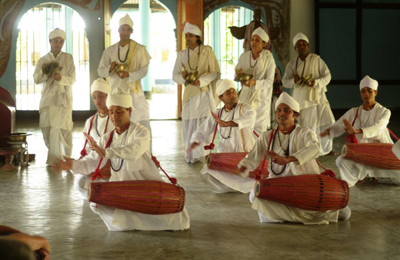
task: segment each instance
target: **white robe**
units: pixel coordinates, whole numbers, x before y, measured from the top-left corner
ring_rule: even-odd
[[[55,59],[54,54],[50,52],[38,60],[33,77],[36,85],[43,83],[42,96],[40,101],[39,110],[40,118],[39,125],[42,130],[45,143],[49,150],[47,160],[47,164],[53,163],[55,158],[61,158],[62,155],[71,156],[72,148],[72,136],[71,131],[73,127],[72,114],[72,105],[73,101],[72,90],[72,86],[76,79],[75,67],[73,58],[71,54],[60,52]],[[42,68],[43,64],[57,61],[62,68],[60,72],[61,78],[60,82],[53,78],[43,74]]]
[[[299,102],[300,108],[300,116],[297,120],[301,126],[308,127],[315,132],[320,143],[321,144],[320,155],[328,154],[332,149],[332,140],[329,138],[321,138],[319,135],[335,122],[334,117],[329,102],[326,97],[327,87],[331,79],[331,74],[326,64],[318,55],[310,53],[306,58],[304,63],[300,58],[292,59],[288,64],[282,82],[285,88],[293,88],[292,97]],[[315,84],[313,88],[305,86],[301,87],[297,86],[294,81],[294,76],[297,70],[297,72],[300,77],[305,77],[312,73],[312,79],[315,79]]]
[[[318,156],[320,147],[317,139],[315,133],[307,128],[303,127],[297,125],[290,135],[283,135],[278,131],[275,139],[280,138],[281,142],[279,140],[271,141],[271,150],[277,153],[281,156],[285,156],[285,151],[281,148],[287,149],[289,142],[289,155],[295,157],[298,161],[287,164],[285,170],[283,166],[273,163],[268,156],[270,177],[268,178],[274,178],[307,174],[319,174],[320,172],[317,164],[315,160]],[[260,221],[267,219],[273,222],[281,222],[285,221],[294,222],[300,222],[306,224],[327,224],[330,222],[337,222],[338,216],[338,210],[332,210],[324,212],[305,210],[270,201],[257,198],[254,195],[254,190],[250,195],[250,200],[252,203],[252,208],[259,211]],[[260,163],[268,147],[271,131],[264,133],[258,138],[254,147],[247,157],[241,161],[238,167],[245,166],[249,171],[253,171]],[[277,176],[272,170],[276,173],[283,172]]]
[[[85,123],[83,131],[84,133],[88,133],[98,143],[101,137],[106,133],[111,131],[115,128],[108,115],[105,117],[100,117],[98,113],[88,118]],[[84,199],[87,199],[87,195],[88,187],[91,182],[91,175],[77,175],[74,182],[74,186],[80,193]],[[92,150],[88,141],[85,147],[88,155]],[[86,139],[83,135],[82,149],[85,144]],[[94,181],[108,181],[108,179],[97,179]],[[92,128],[89,127],[92,120]],[[90,133],[89,131],[90,128]]]
[[[253,128],[255,123],[256,111],[250,105],[239,103],[234,110],[227,112],[224,109],[213,112],[217,115],[222,112],[220,116],[221,120],[226,121],[234,121],[239,127],[220,127],[218,124],[217,133],[219,136],[219,142],[217,152],[220,153],[243,152],[249,152],[255,143],[255,137],[253,133]],[[202,176],[212,189],[214,193],[221,193],[238,191],[244,193],[250,192],[254,187],[255,180],[250,178],[243,179],[240,176],[216,170],[211,169],[210,170],[206,164],[201,171]],[[195,142],[201,145],[195,149],[203,149],[203,145],[208,145],[205,141],[208,137],[214,133],[216,124],[215,119],[210,115],[196,132],[192,136],[191,143]],[[229,135],[231,137],[226,139]]]
[[[358,108],[358,115],[353,127],[356,129],[362,129],[363,133],[355,135],[359,143],[393,143],[387,128],[391,114],[390,110],[386,109],[378,103],[376,103],[373,109],[367,111],[362,108],[362,106],[350,109],[332,126],[329,136],[332,138],[339,136],[345,133],[343,119],[347,119],[352,123],[355,117]],[[340,155],[335,162],[340,171],[341,178],[347,182],[350,187],[355,185],[358,181],[363,179],[368,176],[378,178],[392,178],[395,182],[400,183],[400,170],[386,170],[373,167],[345,159]]]
[[[198,95],[192,97],[183,105],[182,112],[182,126],[183,138],[185,142],[185,158],[187,162],[195,162],[206,155],[205,150],[197,150],[193,152],[186,152],[189,148],[191,144],[190,141],[192,135],[200,126],[203,122],[210,114],[210,112],[216,109],[214,96],[213,95],[213,91],[202,92]],[[184,85],[186,80],[182,77],[182,70],[188,58],[188,51],[190,57],[193,53],[197,53],[199,46],[193,50],[187,48],[179,52],[173,70],[173,80],[178,84]],[[199,78],[201,88],[208,85],[217,77],[217,72],[209,74]]]
[[[256,85],[249,87],[243,86],[239,96],[239,102],[248,104],[255,108],[257,112],[256,122],[254,128],[257,133],[260,134],[271,127],[271,118],[270,120],[271,108],[272,94],[276,65],[272,53],[267,50],[262,50],[257,60],[253,60],[251,51],[247,51],[242,54],[241,55],[235,69],[236,70],[242,69],[246,74],[252,74],[255,81],[256,79]]]
[[[111,170],[111,176],[110,181],[154,180],[163,181],[153,161],[149,152],[150,136],[148,129],[132,121],[128,130],[119,136],[115,131],[113,137],[110,148],[105,149],[106,153],[104,160],[110,159],[114,169],[119,169],[122,164],[121,170],[117,171]],[[190,225],[189,217],[185,208],[181,213],[158,215],[150,215],[119,209],[97,204],[97,208],[98,212],[110,231],[137,230],[179,230],[188,229]],[[97,153],[92,152],[80,161],[74,161],[71,169],[73,173],[91,174],[97,167],[100,157]],[[99,142],[99,146],[104,148],[110,136],[111,132],[102,136]]]

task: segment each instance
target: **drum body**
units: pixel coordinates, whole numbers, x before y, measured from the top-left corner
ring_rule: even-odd
[[[396,170],[400,169],[400,160],[393,154],[392,150],[393,144],[387,143],[346,143],[342,149],[342,156],[343,158],[374,167],[382,169],[387,169]]]
[[[240,170],[237,166],[240,162],[248,153],[244,152],[237,153],[211,153],[207,156],[206,160],[208,168],[211,169],[225,172],[238,175],[240,174]],[[264,179],[269,176],[268,167],[268,161],[266,161],[263,169],[261,178]],[[262,161],[260,164],[254,171],[250,172],[249,177],[255,179],[256,174],[260,172],[262,164]]]
[[[347,206],[349,199],[349,187],[347,182],[328,176],[316,174],[305,174],[307,175],[289,176],[287,177],[273,178],[257,181],[255,185],[255,191],[256,197],[263,199],[306,210],[319,211],[336,210],[344,208]]]
[[[183,210],[185,202],[185,192],[182,187],[160,181],[142,180],[136,181],[101,182],[92,182],[89,187],[88,198],[89,201],[103,205],[136,212],[155,215],[178,213]]]

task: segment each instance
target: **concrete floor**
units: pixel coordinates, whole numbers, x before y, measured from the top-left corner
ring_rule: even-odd
[[[48,238],[52,248],[51,259],[74,259],[78,260],[107,259],[286,259],[400,259],[400,204],[397,196],[400,191],[400,186],[378,184],[367,181],[362,185],[351,188],[350,206],[352,213],[350,220],[328,225],[310,226],[290,223],[276,224],[260,223],[256,212],[251,209],[247,194],[234,193],[214,195],[200,178],[199,172],[205,163],[188,164],[184,161],[180,121],[152,121],[153,137],[153,152],[167,172],[177,178],[186,191],[186,207],[191,219],[191,228],[185,231],[175,232],[146,232],[140,231],[118,232],[109,232],[100,217],[92,212],[87,201],[82,200],[78,192],[73,189],[74,175],[65,172],[58,176],[45,166],[46,150],[36,121],[17,121],[17,132],[30,132],[34,135],[28,137],[29,153],[36,153],[36,159],[29,167],[19,168],[18,172],[0,172],[0,189],[1,205],[0,224],[14,227],[28,233],[42,235]],[[75,121],[73,137],[74,141],[74,155],[78,157],[82,142],[83,121]],[[322,164],[338,173],[334,163],[335,157],[326,156],[319,159]],[[334,150],[339,152],[344,142],[344,137],[334,140]],[[390,126],[393,131],[399,133],[400,125],[396,119]]]

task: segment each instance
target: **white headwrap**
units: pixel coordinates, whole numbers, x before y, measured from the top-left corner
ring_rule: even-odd
[[[269,39],[269,37],[267,33],[260,27],[257,28],[257,29],[253,31],[252,36],[253,37],[254,35],[258,35],[262,40],[268,43]]]
[[[57,28],[55,29],[51,32],[49,34],[49,39],[51,40],[57,37],[60,37],[65,40],[66,38],[66,34],[64,30]]]
[[[396,157],[400,160],[400,140],[399,140],[393,145],[392,150],[392,151]]]
[[[127,108],[132,107],[132,97],[121,89],[119,88],[117,88],[112,91],[112,94],[109,94],[106,103],[108,108],[110,108],[112,106],[118,106]]]
[[[275,108],[276,110],[278,106],[283,103],[284,104],[288,105],[291,108],[296,112],[300,112],[300,107],[298,102],[288,94],[286,92],[282,92],[275,104]]]
[[[191,24],[188,22],[186,22],[184,29],[184,34],[189,33],[191,33],[198,36],[201,36],[201,31],[198,26]]]
[[[119,20],[119,26],[121,26],[125,24],[129,25],[132,29],[133,27],[133,22],[129,15],[127,14]]]
[[[92,83],[91,88],[91,94],[93,94],[93,92],[98,91],[108,94],[111,92],[111,88],[109,84],[102,78],[98,78]]]
[[[364,77],[360,82],[360,90],[361,90],[366,87],[368,87],[372,89],[377,90],[378,88],[378,81],[375,80],[371,78],[368,75]]]
[[[217,81],[216,86],[217,84],[216,92],[218,96],[223,95],[225,91],[226,91],[232,88],[236,89],[236,88],[232,80],[228,79],[221,79]]]
[[[293,38],[293,45],[296,46],[296,44],[299,40],[303,40],[307,42],[308,44],[309,42],[309,41],[307,37],[307,36],[300,32]]]

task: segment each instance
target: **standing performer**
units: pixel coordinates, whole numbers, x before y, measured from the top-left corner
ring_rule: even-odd
[[[199,128],[202,123],[216,107],[215,92],[215,85],[216,81],[219,77],[220,69],[218,62],[215,55],[210,46],[203,45],[200,39],[201,32],[198,27],[187,22],[184,28],[184,31],[188,48],[179,52],[173,71],[173,80],[178,84],[185,85],[182,102],[183,106],[182,113],[182,124],[183,138],[186,144],[185,151],[185,158],[187,163],[195,163],[205,155],[205,151],[201,149],[197,149],[193,151],[188,150],[191,145],[190,140],[193,133]],[[197,71],[197,80],[189,84],[185,84],[187,74]],[[207,141],[210,141],[208,137]]]
[[[255,137],[253,133],[253,129],[255,122],[256,112],[251,106],[242,103],[238,103],[238,99],[234,83],[230,79],[225,79],[217,82],[217,94],[219,98],[224,104],[223,108],[214,112],[205,120],[197,131],[192,135],[191,142],[192,144],[190,150],[194,149],[206,141],[207,137],[211,135],[215,130],[217,123],[218,125],[220,141],[218,147],[218,153],[243,152],[249,152],[255,142]],[[255,180],[248,178],[243,179],[239,176],[216,170],[209,169],[206,164],[201,171],[202,179],[208,184],[214,193],[236,192],[237,191],[245,193],[249,192],[254,188]]]
[[[95,80],[91,86],[91,91],[92,99],[96,106],[98,110],[96,114],[87,119],[84,128],[83,132],[89,135],[97,142],[99,142],[100,138],[106,133],[111,131],[115,128],[111,121],[109,117],[109,112],[106,103],[107,97],[111,90],[109,85],[104,79],[100,78]],[[91,175],[78,175],[75,180],[74,187],[80,192],[84,199],[87,199],[87,195],[88,187],[91,182]],[[85,139],[84,146],[81,152],[81,158],[82,158],[89,154],[92,150],[86,138]],[[96,179],[96,181],[105,181],[104,178],[100,180]],[[109,161],[104,161],[104,165]]]
[[[99,77],[105,78],[110,76],[110,84],[112,90],[120,88],[132,96],[132,111],[131,120],[140,124],[148,128],[151,134],[149,107],[149,105],[146,100],[141,83],[141,79],[147,75],[149,65],[151,57],[144,46],[129,38],[133,31],[133,22],[128,14],[120,19],[118,32],[120,36],[120,41],[117,43],[107,48],[103,53],[98,69]]]
[[[300,107],[297,101],[290,97],[287,93],[283,92],[280,96],[275,105],[276,113],[276,119],[279,125],[277,129],[269,131],[264,133],[258,138],[254,147],[245,159],[240,162],[238,166],[243,174],[245,175],[257,168],[263,158],[266,151],[269,162],[269,178],[275,178],[307,174],[320,174],[318,166],[315,160],[318,156],[320,147],[315,133],[309,129],[295,124],[295,119],[299,118],[299,113]],[[331,210],[325,212],[305,210],[262,199],[256,198],[253,190],[250,194],[250,200],[252,203],[252,208],[258,211],[261,222],[300,222],[306,224],[327,224],[330,222],[337,222],[339,215],[341,219],[349,219],[351,212],[348,207],[342,210]]]
[[[327,87],[331,79],[330,71],[324,61],[317,55],[309,52],[309,40],[304,34],[298,33],[293,40],[293,45],[299,56],[288,63],[282,82],[285,88],[293,88],[292,96],[300,105],[300,110],[299,125],[312,129],[316,134],[321,146],[320,155],[338,155],[332,151],[332,140],[328,138],[322,138],[318,135],[331,126],[335,121],[330,105],[326,97]],[[310,74],[310,79],[300,86],[300,82]]]
[[[111,176],[110,181],[119,181],[152,180],[163,181],[156,166],[152,160],[149,152],[150,138],[149,130],[145,127],[137,123],[130,120],[132,109],[132,97],[120,89],[116,89],[107,99],[107,103],[110,113],[110,118],[115,127],[114,131],[112,131],[102,136],[98,144],[93,138],[86,134],[86,136],[91,144],[93,152],[77,162],[65,157],[64,160],[58,160],[57,164],[52,165],[56,171],[65,170],[70,170],[74,173],[89,174],[95,170],[99,163],[101,157],[111,160]],[[152,215],[114,208],[98,204],[91,205],[94,212],[99,214],[107,226],[110,231],[141,230],[181,230],[188,229],[190,225],[189,218],[186,209],[179,213],[159,215]]]
[[[269,40],[267,33],[260,27],[252,32],[251,45],[252,50],[244,52],[240,57],[238,63],[235,68],[236,75],[244,73],[253,75],[253,78],[241,84],[243,87],[239,96],[239,102],[248,104],[255,108],[257,113],[255,126],[254,128],[257,136],[263,132],[270,128],[271,122],[270,117],[270,113],[272,96],[272,92],[275,74],[275,69],[276,65],[271,52],[264,49]]]
[[[378,92],[378,82],[366,75],[360,83],[360,91],[363,104],[359,107],[353,108],[346,112],[332,127],[321,133],[321,136],[332,138],[339,136],[346,132],[350,135],[355,135],[359,143],[393,143],[387,128],[391,114],[390,110],[379,104],[375,99]],[[375,178],[379,182],[390,182],[400,185],[400,170],[389,170],[381,169],[345,159],[340,156],[336,159],[336,164],[340,171],[341,178],[347,182],[350,187],[354,186],[359,181],[363,181],[366,176]]]
[[[51,51],[40,59],[37,64],[33,77],[36,85],[43,83],[42,97],[40,101],[39,110],[40,118],[39,125],[42,130],[44,141],[48,149],[48,154],[46,163],[48,167],[54,162],[54,158],[59,158],[63,155],[70,157],[72,152],[72,136],[71,131],[73,127],[72,114],[72,107],[73,101],[72,90],[72,86],[75,81],[75,67],[72,55],[61,51],[66,37],[66,32],[60,29],[56,29],[49,33],[49,40],[51,47]],[[49,71],[49,63],[53,68],[56,63],[59,67],[62,67],[60,71]]]

